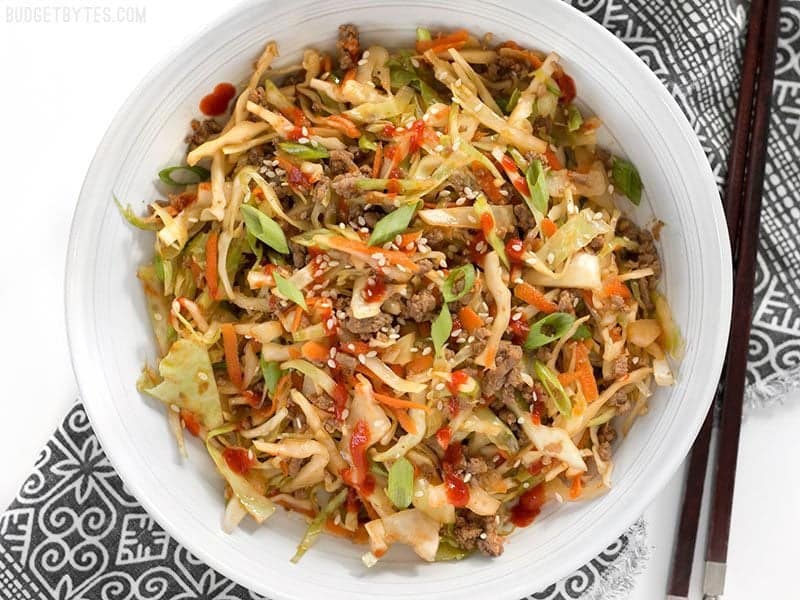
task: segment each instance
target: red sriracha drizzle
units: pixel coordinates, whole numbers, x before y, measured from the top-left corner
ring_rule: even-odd
[[[505,246],[506,254],[511,262],[519,264],[523,263],[523,257],[525,249],[522,241],[517,238],[510,238]]]
[[[516,344],[520,345],[524,343],[528,336],[530,329],[529,323],[523,318],[520,318],[515,320],[511,320],[509,325],[512,341]]]
[[[366,453],[370,434],[366,420],[361,419],[356,422],[353,430],[349,444],[349,448],[352,460],[353,466],[345,470],[343,476],[347,483],[360,488],[369,482],[366,481],[368,465]]]
[[[380,302],[383,300],[386,293],[386,286],[384,278],[379,275],[373,275],[368,281],[362,292],[362,296],[365,301],[371,303]]]
[[[521,495],[517,504],[511,510],[511,515],[510,519],[513,524],[518,527],[525,527],[531,524],[540,513],[545,500],[544,488],[543,484],[539,484]]]
[[[437,441],[442,448],[445,449],[449,446],[452,435],[451,430],[447,427],[442,427],[435,434]]]
[[[184,409],[181,409],[180,416],[186,428],[193,436],[198,437],[200,434],[201,426],[194,413]]]
[[[201,112],[207,116],[218,116],[224,114],[227,110],[229,102],[236,95],[236,89],[231,83],[220,83],[214,89],[212,93],[205,96],[201,99],[199,106]]]
[[[249,452],[245,448],[237,447],[228,447],[223,452],[223,457],[230,469],[237,473],[244,475],[248,472],[254,461],[250,456]]]
[[[450,380],[447,384],[450,390],[453,394],[457,394],[459,391],[461,385],[465,384],[469,380],[469,376],[466,372],[461,370],[452,371],[451,375]]]
[[[561,92],[558,103],[567,104],[573,101],[576,96],[576,89],[574,81],[571,77],[562,71],[555,75],[554,79]]]
[[[343,421],[343,413],[346,407],[349,396],[346,386],[341,382],[337,382],[333,390],[333,395],[335,412],[335,416],[338,421]]]
[[[444,455],[442,463],[445,474],[444,480],[446,495],[449,503],[456,507],[462,507],[468,504],[470,496],[470,492],[468,487],[461,477],[454,473],[454,467],[461,461],[463,454],[463,448],[460,443],[454,442],[449,445]]]

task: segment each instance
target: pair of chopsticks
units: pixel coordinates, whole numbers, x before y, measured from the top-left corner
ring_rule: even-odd
[[[714,406],[721,401],[717,453],[712,475],[713,484],[705,562],[703,592],[706,600],[715,600],[723,594],[741,421],[748,349],[752,316],[753,294],[761,206],[780,10],[780,0],[752,0],[742,72],[724,204],[733,257],[734,283],[732,322],[723,375],[714,401],[692,448],[667,595],[667,600],[682,600],[689,597],[691,574],[714,418]]]

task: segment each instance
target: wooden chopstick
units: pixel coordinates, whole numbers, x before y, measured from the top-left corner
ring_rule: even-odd
[[[714,402],[709,409],[702,427],[693,445],[684,488],[681,513],[668,586],[667,600],[684,600],[688,598],[697,532],[702,502],[702,498],[707,466],[714,412]]]
[[[775,66],[780,0],[766,0],[766,8],[759,52],[757,84],[750,139],[750,150],[744,174],[745,180],[740,208],[739,245],[734,278],[732,325],[727,355],[720,417],[718,451],[713,475],[714,485],[709,522],[709,531],[706,549],[703,591],[706,598],[717,598],[723,594],[740,431],[753,303],[758,238]]]
[[[779,0],[766,0],[766,11],[762,41],[759,50],[759,68],[757,76],[757,86],[742,201],[738,257],[734,277],[733,322],[726,360],[727,365],[723,386],[718,453],[714,471],[714,486],[709,523],[703,591],[706,598],[716,598],[724,593],[724,586],[741,421],[749,340],[752,317],[755,272],[764,176],[774,74],[780,4]]]
[[[757,90],[761,91],[758,102],[769,110],[777,33],[772,25],[768,26],[768,19],[777,22],[773,12],[779,9],[779,3],[775,0],[768,6],[769,0],[752,0],[731,151],[729,159],[727,186],[724,203],[733,259],[734,270],[737,274],[742,236],[749,237],[757,242],[758,223],[753,224],[752,210],[756,208],[756,219],[760,211],[761,193],[765,155],[764,149],[756,148],[752,145],[756,135],[753,105]],[[741,378],[738,418],[728,410],[728,429],[735,428],[735,441],[729,440],[724,451],[729,452],[733,449],[734,459],[738,449],[738,431],[741,418],[741,403],[744,380],[744,365],[737,374],[732,372],[727,361],[722,380],[723,386],[718,390],[702,428],[693,446],[683,496],[681,515],[668,586],[668,600],[679,600],[688,598],[697,532],[710,446],[714,407],[726,388],[728,379]],[[750,315],[742,322],[735,309],[731,341],[737,336],[746,341],[749,337]],[[728,504],[728,524],[717,532],[724,530],[726,548],[732,496],[732,477]],[[743,207],[748,207],[750,216],[747,223],[742,223]],[[750,291],[749,310],[752,311],[752,295],[753,283],[751,274],[748,287]],[[755,261],[754,246],[750,243],[745,251],[753,254],[750,272]],[[772,44],[763,34],[772,28]],[[740,353],[746,364],[746,345]],[[747,303],[740,292],[738,305]],[[736,403],[728,390],[729,404]],[[717,533],[713,537],[719,539],[723,534]],[[720,499],[720,512],[725,503]],[[751,199],[757,195],[757,205]],[[726,493],[724,485],[719,494]],[[760,171],[753,171],[760,163]],[[744,283],[737,279],[737,287]],[[758,181],[758,190],[752,187]],[[766,130],[759,135],[766,137]],[[747,331],[741,331],[743,324]]]

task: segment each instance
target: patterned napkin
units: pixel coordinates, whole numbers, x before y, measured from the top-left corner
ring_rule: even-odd
[[[61,600],[202,598],[220,600],[261,598],[224,578],[170,538],[127,491],[103,452],[80,403],[74,406],[44,449],[14,502],[0,518],[0,600],[23,600],[57,598]],[[753,330],[750,347],[748,400],[754,405],[772,401],[800,386],[800,259],[796,245],[800,235],[800,77],[800,0],[783,0],[773,111],[769,148]],[[679,4],[662,0],[566,0],[616,34],[648,64],[680,104],[700,138],[718,182],[723,185],[738,87],[743,39],[747,16],[742,0],[685,0]],[[612,600],[626,597],[648,557],[645,526],[641,519],[601,554],[568,577],[528,597],[532,600]]]

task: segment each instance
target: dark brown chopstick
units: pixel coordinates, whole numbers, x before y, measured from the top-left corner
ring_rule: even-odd
[[[684,490],[681,515],[668,587],[668,599],[675,600],[688,598],[697,532],[710,446],[714,405],[721,396],[725,409],[720,427],[720,448],[715,469],[715,490],[706,558],[707,564],[704,593],[717,596],[722,593],[739,433],[752,306],[755,262],[764,167],[777,33],[778,0],[752,0],[729,166],[724,204],[731,243],[735,278],[734,306],[731,334],[722,381],[702,428],[693,446]],[[734,354],[737,361],[729,361]]]
[[[750,151],[746,167],[737,264],[734,275],[732,326],[726,362],[719,431],[719,444],[714,473],[714,490],[712,498],[703,590],[707,598],[715,598],[723,594],[741,421],[753,303],[754,285],[764,174],[771,107],[780,7],[780,0],[767,0],[757,80],[757,85],[750,140]]]
[[[680,600],[688,598],[697,532],[702,502],[703,490],[707,466],[714,412],[714,403],[709,408],[705,421],[693,445],[684,488],[681,513],[668,586],[667,600]]]

